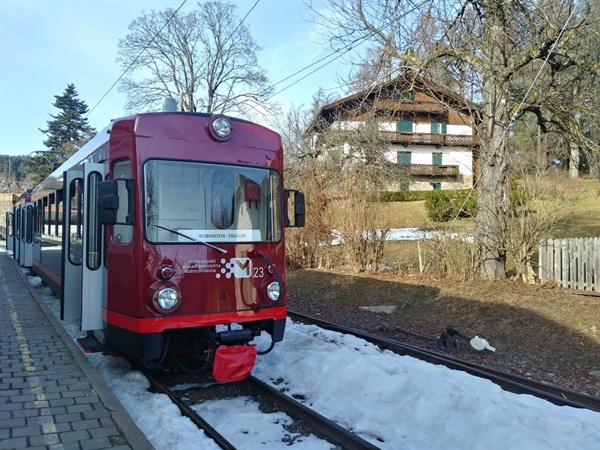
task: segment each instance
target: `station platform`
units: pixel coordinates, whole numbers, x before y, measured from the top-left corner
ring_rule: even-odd
[[[62,449],[154,449],[97,371],[28,282],[20,267],[3,249],[0,253],[0,359],[0,450],[29,448]]]

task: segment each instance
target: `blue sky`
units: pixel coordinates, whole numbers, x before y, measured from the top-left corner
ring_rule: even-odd
[[[144,11],[179,7],[183,0],[0,0],[0,154],[25,155],[37,150],[44,150],[43,142],[46,137],[38,130],[46,128],[50,115],[59,112],[52,106],[56,95],[61,95],[69,83],[75,84],[79,97],[91,109],[99,102],[87,119],[92,127],[100,130],[114,118],[124,115],[125,96],[115,88],[101,101],[101,99],[122,73],[116,61],[118,39],[126,36],[129,24]],[[317,43],[319,38],[314,24],[310,22],[310,12],[301,0],[260,0],[245,21],[256,41],[263,49],[259,54],[259,63],[267,72],[271,82],[276,83],[331,53],[329,49]],[[320,65],[314,67],[278,85],[277,90],[297,82],[276,97],[285,105],[310,105],[314,94],[319,87],[334,93],[336,86],[335,75],[337,70],[344,70],[340,59],[300,81],[298,80]],[[235,2],[240,20],[252,8],[257,0],[239,0]],[[183,13],[198,7],[196,1],[188,0],[182,8]]]

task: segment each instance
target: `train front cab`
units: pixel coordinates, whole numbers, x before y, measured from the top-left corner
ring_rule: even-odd
[[[286,313],[285,303],[282,307],[264,308],[258,304],[259,290],[265,292],[270,281],[285,281],[277,273],[285,267],[283,235],[275,242],[229,244],[226,258],[219,250],[226,245],[210,244],[184,236],[180,224],[175,230],[168,227],[167,222],[151,223],[151,214],[157,220],[160,214],[150,210],[149,199],[155,192],[145,184],[151,181],[150,171],[154,169],[156,178],[170,167],[183,166],[195,175],[188,180],[173,175],[166,178],[161,188],[180,192],[190,190],[190,184],[203,179],[201,172],[209,169],[218,172],[212,163],[165,161],[146,157],[139,165],[133,158],[114,159],[109,173],[108,164],[83,164],[83,171],[66,171],[64,181],[65,199],[76,213],[64,215],[66,235],[63,257],[62,313],[64,318],[81,317],[81,330],[88,331],[101,343],[105,352],[123,352],[139,360],[156,362],[165,357],[167,345],[177,343],[182,350],[188,347],[185,336],[219,325],[243,322],[244,330],[221,331],[217,339],[224,344],[234,346],[238,341],[251,339],[260,328],[268,330],[276,341],[282,339]],[[303,226],[304,202],[301,192],[278,190],[284,204],[278,206],[277,213],[284,226]],[[160,295],[169,290],[184,294],[183,305],[175,313],[162,309]],[[248,182],[240,189],[242,201],[255,208],[268,197],[255,199],[257,183]],[[275,172],[264,167],[246,168],[233,166],[237,174],[237,189],[243,176]],[[261,274],[265,279],[253,280],[247,276],[250,271]],[[77,213],[80,207],[86,214],[82,221]],[[287,208],[289,202],[294,210],[288,219]],[[211,265],[220,269],[202,274]],[[255,300],[244,303],[244,295]],[[149,236],[149,230],[157,231],[157,235]],[[117,135],[113,128],[111,139]],[[228,282],[230,287],[221,287]]]

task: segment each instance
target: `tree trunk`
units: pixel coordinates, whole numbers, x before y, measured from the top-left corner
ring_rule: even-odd
[[[479,256],[479,265],[476,271],[476,278],[484,280],[505,279],[506,275],[505,271],[506,255],[507,212],[508,196],[506,182],[506,175],[508,167],[505,155],[505,144],[497,139],[488,141],[491,148],[486,149],[482,152],[481,171],[478,186],[478,209],[474,234]]]
[[[580,150],[578,145],[576,142],[570,141],[569,144],[569,151],[570,155],[569,162],[569,177],[574,179],[579,177],[579,170],[578,172],[580,161]]]
[[[500,8],[491,1],[488,11],[487,21],[489,25],[485,35],[487,53],[483,56],[484,62],[482,66],[484,106],[482,111],[483,117],[480,127],[482,140],[482,146],[480,152],[480,171],[478,183],[478,209],[474,234],[479,260],[476,269],[476,278],[486,280],[505,279],[507,220],[507,205],[508,201],[507,182],[508,159],[505,132],[510,120],[508,89],[508,80],[502,69],[507,64],[504,60],[505,54],[501,49],[505,48],[506,37],[503,32]]]

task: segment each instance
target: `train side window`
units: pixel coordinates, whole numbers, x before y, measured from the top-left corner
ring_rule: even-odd
[[[43,213],[42,234],[46,235],[49,234],[48,224],[49,220],[49,210],[48,205],[49,201],[48,197],[44,197],[43,200]]]
[[[76,266],[82,264],[83,244],[82,236],[83,212],[83,180],[79,178],[71,181],[68,193],[68,205],[70,217],[69,225],[70,229],[65,231],[68,235],[69,261]]]
[[[42,200],[40,199],[36,201],[34,212],[35,216],[34,223],[34,242],[39,242],[41,236],[43,224],[43,213]]]
[[[55,206],[55,194],[53,193],[49,195],[48,208],[48,234],[52,236],[53,234],[54,236],[54,219],[53,215],[55,208],[53,205]]]
[[[20,240],[20,208],[16,208],[15,211],[15,237],[17,241]]]
[[[28,205],[26,209],[26,218],[25,241],[29,244],[33,242],[33,236],[34,214],[34,209],[32,205]]]
[[[9,212],[7,218],[7,236],[12,237],[14,233],[14,228],[13,224],[14,216],[12,212]]]
[[[128,203],[129,199],[128,192],[125,183],[120,182],[118,186],[119,207],[117,211],[117,224],[113,225],[112,237],[114,242],[122,244],[126,244],[132,242],[133,232],[133,225],[126,224],[129,207]],[[113,180],[124,179],[132,179],[132,165],[130,160],[117,161],[113,166],[113,171],[112,176]]]
[[[63,215],[67,213],[64,208],[63,193],[62,189],[57,192],[57,197],[56,220],[55,222],[56,226],[56,236],[62,237],[63,229],[63,223],[64,219]]]
[[[22,208],[21,206],[21,225],[20,238],[23,243],[26,239],[26,228],[27,224],[26,217],[26,209],[24,205]]]
[[[99,223],[96,203],[98,184],[102,179],[102,175],[97,172],[91,172],[88,177],[88,189],[86,193],[88,197],[88,203],[89,207],[86,226],[87,236],[87,245],[86,264],[89,270],[96,270],[100,267],[102,259],[102,227]]]

